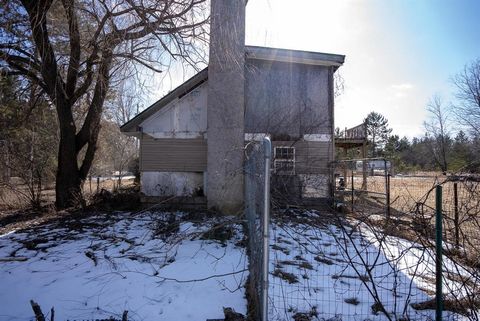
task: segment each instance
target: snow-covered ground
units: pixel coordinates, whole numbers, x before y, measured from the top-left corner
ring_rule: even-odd
[[[132,215],[127,213],[106,214],[85,218],[78,222],[73,220],[59,224],[48,224],[31,230],[12,233],[0,237],[0,320],[33,320],[33,313],[28,301],[33,300],[39,303],[47,316],[51,307],[55,307],[55,320],[91,320],[111,317],[120,318],[124,310],[128,310],[129,320],[205,320],[209,318],[223,318],[223,307],[231,307],[238,312],[246,314],[246,303],[243,285],[248,274],[245,248],[235,244],[243,237],[239,225],[227,225],[227,229],[219,228],[212,235],[219,240],[202,237],[202,233],[212,227],[218,220],[202,219],[203,223],[194,223],[183,213],[148,213]]]
[[[212,218],[184,213],[146,212],[135,214],[125,213],[101,214],[76,220],[70,219],[0,236],[0,320],[34,320],[29,300],[38,302],[47,316],[51,307],[55,307],[55,320],[92,320],[113,317],[118,319],[126,309],[130,320],[201,320],[223,318],[223,306],[246,315],[246,302],[243,286],[248,275],[245,244],[241,227],[231,218]],[[374,299],[375,295],[394,320],[434,320],[434,310],[416,310],[409,304],[429,301],[433,296],[435,267],[432,252],[412,242],[391,236],[385,237],[375,234],[375,229],[359,224],[353,231],[350,225],[337,225],[334,217],[326,218],[323,213],[312,211],[297,211],[272,219],[270,253],[269,317],[271,321],[289,320],[370,321],[382,321],[387,319]],[[444,311],[444,320],[465,320],[462,316]],[[448,289],[455,288],[458,284],[451,280],[445,280]],[[446,258],[444,268],[453,269],[451,262]]]
[[[358,229],[353,232],[346,224],[343,228],[333,224],[335,220],[326,220],[322,218],[322,213],[312,211],[290,213],[280,220],[273,220],[271,236],[269,303],[269,313],[271,321],[288,320],[322,320],[343,321],[372,320],[388,320],[380,310],[381,306],[373,304],[375,295],[390,315],[392,320],[435,320],[435,310],[414,310],[410,304],[424,302],[433,298],[426,293],[433,294],[435,264],[431,253],[422,252],[413,243],[394,237],[389,237],[380,244],[375,236],[364,229]],[[444,320],[465,320],[463,316],[444,311]]]

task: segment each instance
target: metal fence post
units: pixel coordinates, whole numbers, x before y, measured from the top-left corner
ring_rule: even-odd
[[[352,168],[351,173],[351,199],[352,205],[351,203],[352,214],[354,211],[354,171]]]
[[[454,184],[454,219],[455,237],[455,241],[456,247],[459,247],[459,220],[458,201],[458,186],[456,182]]]
[[[442,283],[442,219],[442,186],[437,184],[436,189],[436,321],[442,321],[443,302]]]
[[[390,191],[389,184],[390,184],[389,179],[389,172],[387,166],[387,160],[385,159],[383,159],[384,165],[384,169],[385,185],[386,203],[386,213],[387,219],[389,218],[390,214],[390,200],[389,189]]]
[[[390,180],[391,178],[390,173],[387,173],[387,180],[386,189],[387,187],[386,194],[386,209],[387,219],[391,218],[390,217],[391,212],[390,203]]]
[[[265,161],[264,171],[265,169],[264,190],[264,202],[263,233],[263,269],[262,282],[263,286],[262,301],[262,321],[268,321],[268,290],[269,284],[268,280],[269,276],[269,233],[270,211],[270,175],[271,153],[271,141],[269,137],[264,137]]]

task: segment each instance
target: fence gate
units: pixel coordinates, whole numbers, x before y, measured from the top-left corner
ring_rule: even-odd
[[[332,163],[332,193],[335,208],[344,208],[348,211],[367,211],[373,214],[381,214],[390,215],[390,191],[389,186],[392,169],[390,161],[384,158],[369,158],[365,159],[341,160]]]

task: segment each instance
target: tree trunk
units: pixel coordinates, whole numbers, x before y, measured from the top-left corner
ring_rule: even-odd
[[[77,154],[75,140],[75,131],[74,126],[68,126],[72,128],[65,128],[60,130],[60,137],[58,157],[58,165],[56,177],[56,205],[57,209],[62,209],[76,205],[75,203],[81,199],[81,181],[77,161]]]

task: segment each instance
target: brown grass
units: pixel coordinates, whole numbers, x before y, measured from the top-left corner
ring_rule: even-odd
[[[413,224],[412,228],[423,226],[423,231],[427,237],[433,238],[435,229],[435,186],[440,183],[443,189],[442,196],[443,236],[448,248],[448,253],[460,253],[457,255],[470,266],[480,258],[477,250],[480,246],[480,196],[480,182],[457,182],[458,199],[458,239],[456,238],[454,182],[448,181],[448,177],[437,173],[425,174],[421,176],[394,176],[390,178],[390,198],[391,214],[405,221],[408,225]],[[384,176],[368,176],[366,193],[360,192],[355,194],[355,212],[361,212],[365,215],[378,214],[378,218],[384,218],[386,211],[386,184]],[[353,182],[356,190],[362,190],[362,176],[355,176]],[[347,189],[351,189],[352,179],[347,175],[346,185]],[[346,202],[351,202],[351,192],[345,191],[345,198]]]
[[[29,206],[29,193],[26,185],[18,184],[12,184],[9,186],[0,187],[0,210],[12,210],[25,208]],[[83,186],[84,197],[87,199],[101,190],[114,191],[118,186],[118,179],[108,179],[100,180],[97,185],[96,179],[92,179],[91,183],[87,178]],[[55,186],[46,186],[41,193],[42,205],[52,204],[55,199]],[[122,179],[121,184],[122,188],[134,186],[134,179]]]

